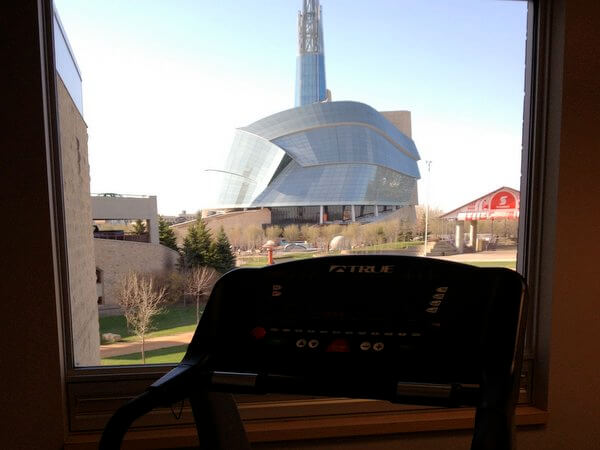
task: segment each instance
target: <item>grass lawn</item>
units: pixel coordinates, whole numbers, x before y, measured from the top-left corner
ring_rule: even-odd
[[[516,270],[516,261],[512,260],[507,260],[503,261],[459,261],[466,264],[473,265],[477,267],[502,267],[514,270]]]
[[[267,258],[264,256],[258,256],[254,257],[250,257],[239,260],[241,261],[241,263],[240,267],[262,267],[266,265],[267,263]]]
[[[401,250],[409,247],[423,245],[423,241],[410,241],[408,242],[396,242],[380,244],[358,248],[351,251],[353,253],[361,254],[367,252],[377,253],[378,251],[387,250]],[[291,252],[274,256],[274,262],[285,262],[294,260],[325,256],[333,256],[341,253],[338,251],[332,251],[328,253],[316,252]],[[242,262],[241,267],[262,267],[267,265],[267,256],[253,256],[241,259]]]
[[[314,252],[289,252],[291,253],[280,254],[274,257],[274,262],[283,262],[301,259],[305,259],[314,257],[318,253]],[[262,267],[267,265],[267,256],[254,256],[241,259],[243,267]]]
[[[165,312],[154,317],[153,322],[153,327],[154,331],[148,334],[147,337],[155,337],[167,335],[171,335],[195,330],[196,324],[196,316],[195,305],[186,307],[178,306],[172,306],[167,308]],[[121,335],[123,341],[136,341],[139,339],[127,328],[127,324],[124,315],[103,317],[99,318],[100,328],[100,334],[109,332]]]
[[[146,358],[146,364],[152,364],[179,363],[183,357],[187,349],[187,345],[179,345],[145,352]],[[101,361],[101,365],[123,365],[142,364],[141,352],[123,355],[107,358],[103,358]]]
[[[394,242],[372,245],[354,249],[353,252],[368,252],[372,251],[374,252],[382,250],[401,250],[410,247],[423,245],[425,243],[422,241],[410,241],[406,242]]]
[[[315,257],[313,256],[317,254],[318,253],[314,251],[312,252],[292,252],[281,254],[273,258],[276,260],[281,259],[289,260],[287,259],[303,259]]]

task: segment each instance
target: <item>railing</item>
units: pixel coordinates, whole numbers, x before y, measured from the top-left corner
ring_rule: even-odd
[[[150,237],[149,233],[137,234],[125,234],[123,231],[120,230],[116,231],[106,231],[94,232],[93,238],[125,241],[135,242],[139,242],[150,243]]]
[[[90,193],[91,197],[117,198],[150,198],[154,196],[147,195],[129,194],[107,193]]]

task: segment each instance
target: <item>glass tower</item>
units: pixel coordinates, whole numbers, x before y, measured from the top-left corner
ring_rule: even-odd
[[[297,58],[296,99],[294,108],[276,113],[236,130],[232,147],[223,167],[206,171],[214,198],[210,207],[217,209],[231,209],[265,207],[271,209],[273,223],[285,221],[309,222],[345,219],[347,210],[351,210],[350,218],[378,214],[379,208],[404,208],[414,217],[414,207],[417,203],[417,181],[419,174],[417,163],[420,157],[414,142],[383,115],[368,105],[351,101],[331,101],[326,89],[321,14],[319,0],[302,0],[302,9],[298,17],[299,54]]]
[[[298,11],[298,43],[299,51],[297,59],[295,106],[302,106],[326,100],[326,89],[322,20],[322,11],[318,0],[303,0],[302,11]]]

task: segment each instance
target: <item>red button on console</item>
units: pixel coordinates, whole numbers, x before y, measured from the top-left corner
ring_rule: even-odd
[[[326,352],[349,352],[350,348],[347,340],[343,339],[336,339],[329,344],[326,350]]]
[[[255,328],[251,330],[250,334],[256,339],[258,340],[263,339],[266,335],[266,330],[262,327],[255,327]]]

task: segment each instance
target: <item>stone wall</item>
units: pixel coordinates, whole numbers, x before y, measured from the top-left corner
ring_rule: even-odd
[[[94,239],[94,248],[96,260],[96,267],[102,271],[102,284],[103,302],[98,308],[101,315],[117,314],[121,312],[118,306],[118,290],[121,277],[129,271],[135,271],[143,273],[160,273],[175,270],[179,255],[176,251],[160,244],[100,239]]]
[[[411,111],[381,111],[380,113],[395,126],[403,133],[410,138],[412,138]]]
[[[90,181],[87,142],[87,126],[66,89],[61,79],[57,76],[61,152],[66,229],[67,253],[69,269],[69,279],[71,323],[74,351],[74,361],[76,366],[98,365],[100,361],[99,354],[99,330],[97,304],[91,206],[90,201]]]
[[[229,212],[225,214],[217,214],[203,218],[214,237],[222,225],[226,233],[233,228],[243,228],[244,226],[270,224],[271,222],[271,211],[267,208],[261,209]],[[175,233],[177,240],[177,244],[181,246],[190,226],[196,223],[195,219],[194,221],[185,222],[173,225],[171,227]]]

